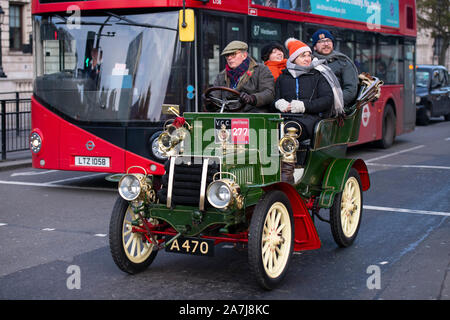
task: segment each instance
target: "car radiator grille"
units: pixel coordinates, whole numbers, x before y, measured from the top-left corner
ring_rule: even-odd
[[[181,205],[198,206],[199,204],[201,192],[201,183],[203,167],[202,163],[195,162],[190,159],[184,158],[181,163],[176,162],[174,166],[173,183],[170,205]],[[165,173],[162,178],[162,188],[158,191],[157,195],[160,203],[163,204],[167,203],[170,174],[170,161],[168,160],[165,164]],[[219,164],[212,161],[208,163],[205,190],[212,181],[213,175],[219,171]],[[207,205],[207,201],[205,199],[205,205]]]

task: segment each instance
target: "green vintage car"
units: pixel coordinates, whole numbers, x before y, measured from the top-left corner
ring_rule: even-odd
[[[247,245],[249,266],[257,281],[266,289],[272,289],[280,283],[286,274],[293,251],[318,249],[321,244],[314,223],[315,218],[329,222],[334,239],[339,246],[348,247],[354,242],[360,226],[363,204],[363,194],[370,186],[368,171],[363,159],[345,159],[347,144],[357,140],[361,118],[361,106],[377,97],[381,81],[368,75],[361,78],[360,93],[356,103],[344,117],[322,120],[316,125],[314,139],[299,142],[296,138],[299,133],[295,125],[297,119],[292,114],[258,113],[253,114],[233,112],[236,101],[216,99],[218,113],[187,113],[168,122],[158,141],[160,149],[168,158],[165,164],[165,173],[162,177],[149,175],[144,168],[132,167],[120,179],[118,189],[120,194],[113,209],[110,224],[110,247],[113,259],[120,269],[131,274],[145,270],[155,258],[159,250],[180,253],[213,256],[215,245],[225,242]],[[281,181],[281,172],[285,164],[295,164],[294,180],[293,184]],[[323,218],[319,213],[320,209],[330,209],[329,220]],[[207,90],[206,95],[215,90],[232,90],[218,87]]]

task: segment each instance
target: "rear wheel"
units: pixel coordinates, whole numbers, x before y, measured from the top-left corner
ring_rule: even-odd
[[[391,147],[394,142],[396,134],[396,117],[392,105],[387,104],[384,109],[382,129],[382,139],[377,142],[378,146],[384,149]]]
[[[294,233],[294,229],[292,209],[288,198],[282,191],[270,191],[260,200],[256,206],[251,219],[248,246],[248,255],[250,268],[252,272],[256,277],[261,286],[269,290],[275,288],[282,280],[286,275],[293,249]]]
[[[110,250],[114,261],[121,270],[128,273],[133,274],[143,271],[152,263],[156,256],[158,251],[153,251],[154,245],[148,242],[140,232],[133,232],[133,222],[138,221],[138,215],[134,213],[132,208],[127,201],[119,196],[114,206],[110,221],[109,234]]]
[[[332,234],[335,241],[340,247],[347,247],[351,245],[356,238],[360,225],[362,214],[362,210],[363,198],[360,178],[356,169],[352,168],[351,169],[345,183],[344,188],[342,192],[336,195],[334,200],[333,205],[330,209],[330,222]]]

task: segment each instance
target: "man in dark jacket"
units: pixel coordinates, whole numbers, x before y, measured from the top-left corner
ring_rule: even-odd
[[[214,86],[228,87],[236,90],[240,92],[239,101],[244,104],[243,112],[268,112],[271,104],[274,98],[274,79],[269,69],[263,64],[259,64],[252,59],[248,54],[248,46],[245,42],[239,41],[231,41],[224,49],[221,54],[226,59],[227,63],[226,68],[218,74],[214,82]],[[230,93],[222,91],[216,91],[211,94],[222,99],[229,97]]]
[[[333,42],[334,38],[328,30],[323,29],[319,29],[312,35],[312,43],[314,50],[314,56],[320,59],[324,59],[327,61],[328,65],[333,71],[338,79],[342,89],[343,94],[344,106],[348,107],[352,105],[356,98],[358,86],[358,72],[356,67],[349,57],[335,50]]]

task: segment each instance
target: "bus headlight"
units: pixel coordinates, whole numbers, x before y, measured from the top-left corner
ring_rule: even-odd
[[[163,132],[159,131],[161,132],[156,132],[149,140],[149,142],[151,153],[155,158],[161,161],[165,161],[168,157],[161,151],[159,145],[159,141],[158,139],[160,135]]]
[[[119,193],[125,200],[130,201],[134,200],[138,198],[141,192],[142,188],[142,180],[144,179],[139,179],[139,176],[134,174],[125,174],[120,180],[118,185],[118,189]]]
[[[238,184],[232,180],[228,179],[222,179],[211,182],[208,187],[207,192],[207,198],[210,204],[214,207],[220,209],[224,209],[229,207],[235,204],[238,209],[241,209],[243,205],[243,199],[241,194],[240,196],[240,188]]]
[[[42,143],[42,139],[40,135],[36,132],[32,132],[30,136],[30,148],[33,153],[38,153],[41,149]]]

